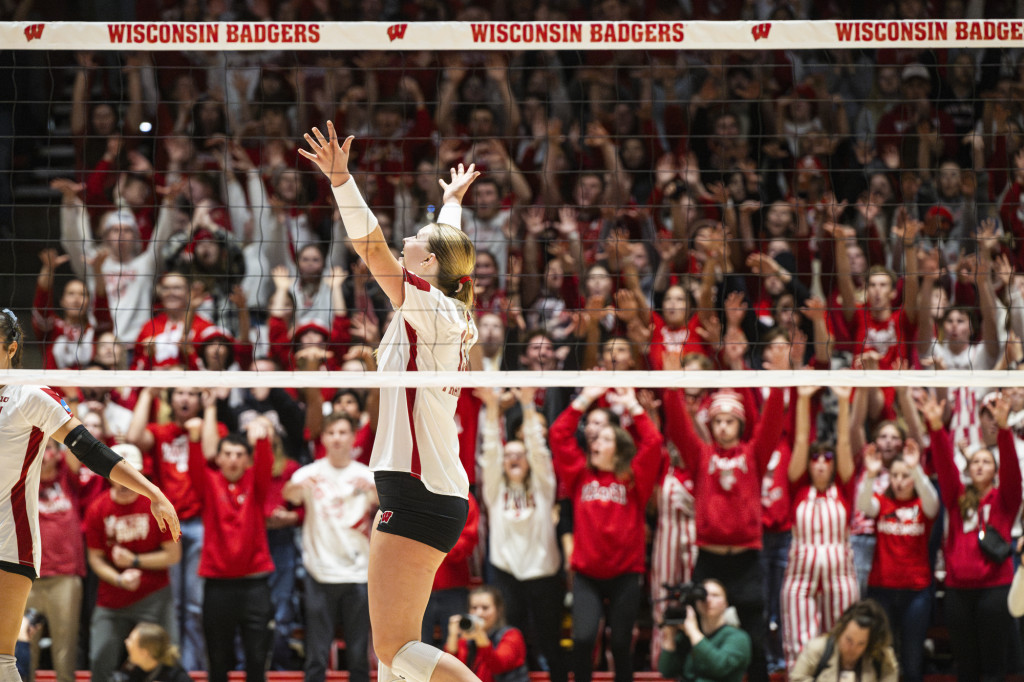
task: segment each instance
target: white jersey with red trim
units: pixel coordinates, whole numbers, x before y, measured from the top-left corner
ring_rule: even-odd
[[[410,374],[407,388],[382,388],[380,392],[380,417],[370,465],[374,471],[395,471],[408,472],[420,479],[430,492],[467,498],[469,488],[468,477],[460,461],[458,433],[454,417],[461,386],[418,388],[414,373]],[[419,277],[403,269],[404,301],[393,317],[381,341],[378,352],[378,371],[434,372],[467,370],[469,351],[477,336],[476,327],[463,304],[447,296]]]
[[[42,455],[46,442],[54,432],[72,418],[72,414],[60,396],[48,387],[7,385],[0,389],[0,489],[0,561],[33,567],[38,575],[41,557],[39,537],[38,501]]]

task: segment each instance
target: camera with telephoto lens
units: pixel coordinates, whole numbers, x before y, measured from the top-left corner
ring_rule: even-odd
[[[468,632],[474,629],[474,628],[483,624],[483,619],[473,614],[461,614],[459,622],[459,628],[464,632]]]
[[[707,591],[703,585],[689,582],[675,585],[662,584],[667,596],[656,601],[665,601],[669,603],[664,612],[660,626],[680,626],[686,621],[686,606],[693,606],[707,598]]]
[[[44,624],[46,621],[44,614],[33,608],[28,608],[25,612],[24,616],[27,620],[30,627],[38,627]]]

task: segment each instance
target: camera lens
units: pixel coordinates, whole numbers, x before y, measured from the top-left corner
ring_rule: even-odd
[[[470,616],[465,614],[460,617],[459,624],[459,628],[464,631],[468,631],[473,629],[474,623]]]

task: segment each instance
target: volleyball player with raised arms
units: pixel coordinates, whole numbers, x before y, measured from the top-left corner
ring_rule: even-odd
[[[39,574],[41,555],[38,514],[38,494],[43,450],[49,437],[62,442],[90,469],[150,499],[152,512],[162,531],[169,528],[176,541],[181,531],[175,511],[165,495],[132,466],[124,464],[122,458],[92,436],[53,390],[43,386],[3,385],[0,389],[0,547],[0,682],[22,682],[15,664],[14,650],[32,582]],[[0,311],[0,371],[21,367],[23,333],[14,314],[6,308]]]
[[[370,545],[368,596],[374,648],[380,661],[379,682],[446,680],[469,682],[478,678],[455,657],[419,640],[421,624],[437,567],[459,538],[468,513],[468,479],[459,459],[458,437],[454,417],[459,388],[418,388],[411,376],[408,387],[381,388],[379,426],[371,459],[380,505]],[[436,223],[428,224],[404,241],[401,260],[395,258],[347,168],[353,136],[340,144],[332,122],[327,122],[327,137],[317,128],[303,136],[313,151],[298,151],[318,166],[331,183],[345,228],[352,244],[396,309],[378,349],[378,366],[381,371],[455,371],[468,369],[468,351],[478,335],[472,317],[475,248],[461,230],[461,199],[478,174],[473,167],[453,169],[450,183],[439,181],[444,190],[444,204]]]

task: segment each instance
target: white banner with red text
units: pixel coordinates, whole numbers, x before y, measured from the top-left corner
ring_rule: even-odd
[[[922,47],[926,48],[973,48],[1024,46],[1024,19],[996,19],[976,20],[944,19],[913,21],[842,21],[716,22],[708,21],[626,22],[432,22],[410,23],[368,22],[261,22],[257,23],[167,22],[107,23],[99,22],[0,22],[0,44],[4,49],[182,51],[259,50],[318,50],[323,51],[525,49],[564,50],[586,49],[717,50]]]

